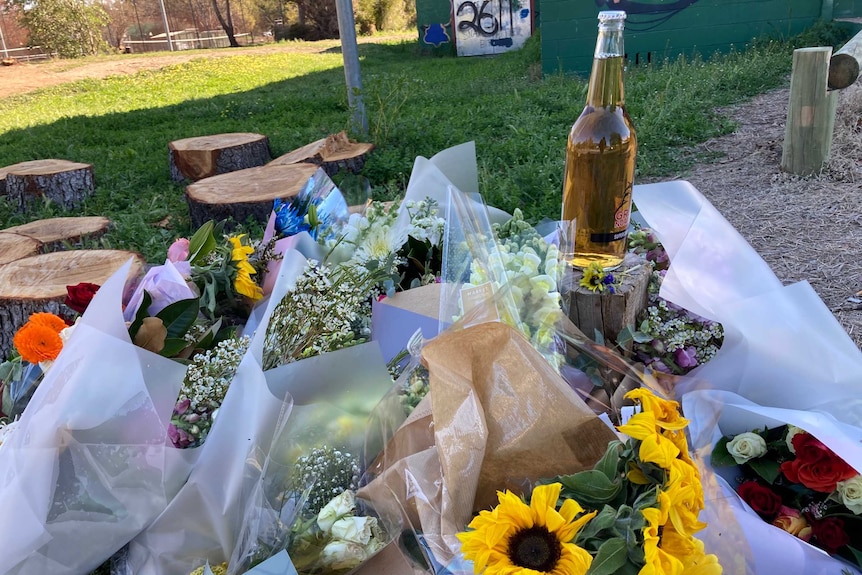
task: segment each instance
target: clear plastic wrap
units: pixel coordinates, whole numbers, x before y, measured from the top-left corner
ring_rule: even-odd
[[[86,574],[101,564],[152,521],[163,510],[188,473],[187,463],[170,444],[166,431],[186,367],[131,344],[122,314],[122,296],[130,265],[126,264],[105,282],[78,323],[64,349],[45,376],[14,429],[0,447],[0,507],[10,519],[0,527],[0,540],[4,548],[3,573],[27,573]]]
[[[255,331],[249,348],[226,395],[204,445],[198,449],[199,457],[188,479],[163,513],[145,530],[129,543],[128,566],[135,574],[186,575],[206,561],[216,565],[228,559],[239,536],[245,500],[259,478],[260,465],[272,441],[275,425],[290,396],[275,396],[267,384],[261,364],[266,326],[271,312],[305,267],[306,258],[290,249],[285,255],[272,294],[262,305],[266,306]]]
[[[252,566],[284,549],[297,554],[304,534],[316,542],[327,539],[316,526],[308,526],[308,520],[320,510],[323,485],[334,479],[313,459],[320,458],[342,461],[351,456],[357,463],[354,490],[358,488],[362,470],[367,466],[362,454],[367,448],[371,457],[375,457],[383,445],[366,445],[365,431],[370,414],[393,385],[377,344],[369,343],[331,352],[268,370],[265,375],[271,389],[290,395],[294,401],[292,410],[283,414],[259,480],[246,505],[241,540],[234,549],[229,568],[229,573],[242,573]],[[382,527],[375,541],[352,548],[370,556],[357,556],[354,560],[363,562],[401,533],[400,514],[393,514],[390,507],[371,508],[359,502],[356,517],[373,517],[374,524]],[[331,570],[312,547],[302,556],[292,557],[300,574]],[[303,473],[299,470],[319,471],[320,475]],[[330,499],[339,494],[330,493],[325,497]]]

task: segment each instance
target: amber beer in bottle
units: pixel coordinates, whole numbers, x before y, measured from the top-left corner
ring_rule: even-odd
[[[623,32],[626,13],[622,11],[601,11],[599,15],[598,35],[585,108],[572,127],[568,137],[565,174],[563,188],[562,221],[574,221],[575,233],[573,252],[570,248],[565,258],[575,267],[582,268],[597,261],[606,271],[620,266],[625,254],[627,231],[629,225],[637,144],[635,131],[624,105],[623,73],[624,65]]]

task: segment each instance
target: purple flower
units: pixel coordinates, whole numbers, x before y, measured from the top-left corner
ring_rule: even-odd
[[[174,409],[174,415],[182,415],[189,409],[190,405],[190,399],[186,398],[181,401],[177,403]]]
[[[682,368],[692,368],[698,365],[695,348],[692,346],[678,349],[674,352],[674,361]]]
[[[653,361],[649,362],[647,365],[654,370],[665,373],[671,373],[670,367],[666,366],[660,358],[653,358]]]
[[[171,423],[168,427],[168,436],[175,447],[179,448],[183,448],[187,447],[193,443],[194,438],[184,430],[178,428]]]

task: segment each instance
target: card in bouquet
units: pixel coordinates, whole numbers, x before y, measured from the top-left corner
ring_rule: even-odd
[[[423,339],[431,339],[437,335],[439,328],[439,317],[441,290],[442,286],[439,282],[396,293],[392,296],[375,301],[372,306],[372,340],[379,343],[384,359],[388,362],[406,349],[409,340],[417,330],[421,330]]]

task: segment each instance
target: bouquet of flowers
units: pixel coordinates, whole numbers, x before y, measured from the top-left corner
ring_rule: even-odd
[[[667,300],[660,296],[661,286],[671,262],[663,246],[649,228],[641,228],[629,234],[628,245],[630,250],[640,255],[654,267],[648,287],[648,300],[646,309],[638,317],[639,324],[634,329],[620,335],[621,342],[632,341],[632,354],[636,360],[656,371],[678,375],[686,374],[696,367],[711,360],[722,346],[723,330],[720,323],[707,319]]]
[[[56,316],[38,314],[20,331],[17,344],[26,361],[41,362],[46,373],[10,433],[8,426],[0,451],[0,468],[4,469],[0,490],[0,506],[17,521],[0,525],[0,538],[5,550],[4,566],[8,572],[86,573],[101,564],[158,515],[189,470],[168,448],[167,422],[186,367],[133,344],[122,316],[122,293],[131,267],[127,263],[102,286],[72,331]],[[72,335],[63,343],[60,332]]]
[[[722,438],[713,449],[711,459],[714,466],[739,466],[740,474],[733,485],[740,497],[765,521],[829,553],[849,561],[858,567],[862,564],[862,476],[813,435],[795,426],[785,424],[777,427],[757,429]]]
[[[510,491],[498,492],[499,505],[490,510],[483,510],[468,524],[468,530],[458,534],[464,556],[473,562],[475,574],[521,569],[550,573],[609,575],[617,573],[689,573],[718,574],[722,572],[716,556],[705,553],[703,543],[694,535],[705,526],[697,516],[705,505],[699,471],[690,458],[684,430],[688,422],[680,416],[678,403],[659,398],[645,387],[628,392],[627,397],[639,403],[642,409],[617,429],[629,436],[625,441],[611,440],[604,455],[592,469],[540,481],[526,502]]]

